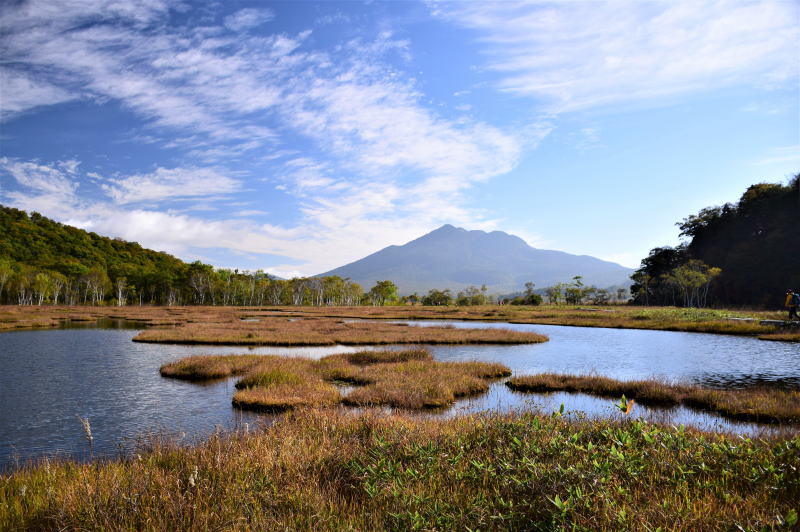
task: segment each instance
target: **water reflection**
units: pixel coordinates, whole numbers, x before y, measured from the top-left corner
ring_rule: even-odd
[[[140,435],[156,431],[182,436],[187,441],[210,434],[218,426],[229,430],[244,423],[271,422],[270,416],[237,411],[230,406],[236,380],[230,379],[201,384],[161,378],[157,370],[161,365],[185,356],[199,354],[272,354],[318,358],[335,353],[360,351],[370,347],[335,346],[288,348],[264,347],[188,346],[130,342],[140,324],[109,320],[101,330],[95,322],[65,324],[63,329],[0,333],[0,468],[33,457],[60,454],[81,459],[89,454],[78,417],[89,417],[95,438],[95,454],[110,457],[130,449]],[[797,344],[765,342],[750,338],[674,332],[466,322],[447,322],[456,327],[505,327],[542,333],[551,337],[548,343],[516,346],[429,346],[436,360],[487,360],[506,364],[518,375],[549,371],[561,373],[595,373],[621,379],[653,377],[727,388],[761,384],[800,389],[800,348]],[[542,408],[546,411],[557,410],[562,401],[568,411],[583,411],[589,416],[613,414],[613,401],[577,394],[517,394],[497,381],[484,396],[458,402],[454,408],[437,414],[447,416],[476,411]],[[760,430],[756,424],[734,423],[684,408],[664,410],[637,405],[636,414],[655,421],[667,419],[672,423],[751,433]],[[423,326],[437,323],[412,323]]]

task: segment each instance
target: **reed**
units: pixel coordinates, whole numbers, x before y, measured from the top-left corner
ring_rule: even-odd
[[[241,355],[190,357],[162,366],[162,375],[189,380],[210,379],[242,374],[235,387],[240,390],[233,397],[234,406],[244,409],[268,411],[281,411],[310,406],[330,406],[340,402],[352,406],[388,406],[413,409],[439,408],[451,405],[456,398],[479,394],[488,390],[488,380],[511,375],[509,368],[498,363],[470,362],[435,362],[428,351],[420,349],[398,351],[375,351],[330,355],[318,361],[296,357]],[[343,383],[359,386],[342,397],[334,385]]]
[[[135,307],[0,306],[0,330],[58,327],[66,321],[94,321],[102,318],[123,319],[144,323],[151,328],[138,339],[142,341],[247,345],[331,345],[331,338],[326,338],[324,329],[341,336],[341,340],[352,345],[365,345],[369,343],[422,343],[421,337],[411,338],[420,331],[397,332],[403,325],[397,325],[385,330],[349,323],[343,325],[342,320],[439,320],[506,321],[514,323],[546,324],[576,326],[648,329],[755,336],[762,339],[780,341],[799,341],[797,336],[778,327],[760,325],[759,320],[783,320],[784,312],[751,310],[711,309],[687,309],[668,307],[637,307],[622,305],[606,307],[551,305],[528,307],[486,305],[473,307],[431,307],[409,306],[365,307]],[[305,322],[311,319],[334,320],[332,326],[291,325],[290,318]],[[474,337],[469,340],[475,343],[501,343],[510,341],[506,334],[493,337]],[[437,334],[439,342],[449,343],[460,334],[464,336],[463,330],[456,330],[454,334]],[[751,318],[755,321],[738,321],[729,318]],[[257,319],[257,322],[242,322],[242,319]]]
[[[673,405],[680,404],[713,412],[730,419],[748,421],[795,424],[800,423],[800,391],[758,387],[730,390],[719,390],[684,384],[677,384],[656,380],[642,380],[622,381],[594,375],[585,376],[545,373],[534,375],[514,377],[505,383],[512,390],[531,393],[555,391],[577,392],[604,397],[618,397],[623,395],[644,404]]]
[[[570,421],[562,417],[538,414],[489,414],[436,420],[369,412],[354,416],[332,409],[292,412],[267,429],[217,434],[191,448],[160,441],[131,458],[91,464],[46,460],[0,477],[0,530],[488,530],[792,530],[798,523],[800,436],[759,439],[658,426],[639,421]]]
[[[474,365],[482,363],[474,362],[469,364],[451,363],[439,363],[431,361],[410,361],[390,364],[378,364],[365,368],[364,372],[367,378],[374,382],[351,392],[343,398],[344,404],[355,406],[387,406],[412,409],[439,408],[451,405],[456,398],[480,394],[488,390],[487,380],[472,375],[475,371]]]
[[[340,393],[335,386],[320,380],[302,380],[298,382],[275,382],[265,386],[250,387],[237,391],[234,395],[232,401],[234,406],[242,409],[266,412],[282,412],[298,408],[333,406],[341,401]]]
[[[796,342],[800,342],[800,332],[787,332],[783,333],[775,333],[771,334],[761,335],[758,338],[762,340],[775,341]]]
[[[437,344],[519,344],[544,342],[548,338],[539,334],[501,329],[458,329],[450,327],[410,327],[404,324],[375,321],[347,322],[342,320],[326,318],[312,318],[290,321],[284,318],[265,318],[258,322],[243,322],[239,320],[227,323],[187,323],[180,326],[166,329],[147,329],[133,339],[140,342],[191,344],[296,346],[339,345]]]
[[[432,360],[432,356],[427,350],[421,349],[408,349],[410,350],[386,351],[363,351],[341,355],[348,363],[360,366],[382,363],[405,362],[413,360]]]
[[[218,356],[190,356],[162,366],[159,371],[162,376],[185,380],[203,380],[223,378],[243,374],[264,358],[257,355],[220,355]]]

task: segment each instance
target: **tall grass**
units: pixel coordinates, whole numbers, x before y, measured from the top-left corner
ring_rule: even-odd
[[[547,337],[535,333],[514,331],[505,329],[458,329],[451,327],[409,327],[403,324],[374,321],[348,322],[342,320],[325,318],[313,318],[289,321],[284,318],[265,318],[258,322],[200,323],[187,323],[175,328],[145,330],[135,337],[133,341],[146,342],[192,344],[259,345],[287,346],[346,345],[429,344],[519,344],[545,342]]]
[[[561,417],[530,414],[492,414],[436,420],[368,413],[356,416],[331,410],[291,413],[267,430],[215,435],[190,449],[162,442],[130,459],[94,464],[43,462],[0,477],[0,530],[632,530],[789,530],[797,524],[796,509],[800,494],[800,438],[752,439],[655,426],[642,422],[584,421],[570,422]]]
[[[57,327],[65,321],[94,321],[102,318],[123,319],[146,323],[153,327],[173,327],[157,333],[152,329],[138,339],[145,341],[247,345],[330,345],[332,340],[325,335],[342,334],[342,341],[356,345],[372,343],[423,343],[422,337],[410,338],[418,332],[399,333],[400,324],[383,331],[375,325],[329,324],[317,329],[307,325],[293,326],[289,319],[303,318],[300,322],[316,319],[426,320],[447,319],[601,327],[649,329],[746,335],[780,341],[800,341],[800,335],[772,326],[759,325],[759,321],[766,319],[783,320],[784,312],[750,310],[684,309],[669,307],[638,307],[628,306],[596,307],[557,305],[544,305],[535,307],[499,306],[488,305],[472,307],[431,307],[409,306],[374,307],[261,307],[253,308],[231,307],[118,307],[0,306],[0,330],[43,327]],[[437,339],[446,343],[459,335],[464,338],[470,333],[455,331],[455,335],[439,334]],[[472,338],[474,342],[503,343],[502,333],[493,338]],[[756,321],[735,321],[728,318],[752,318]],[[259,319],[253,323],[241,322],[242,318]]]
[[[298,357],[237,355],[207,356],[194,356],[164,365],[161,369],[162,375],[189,380],[199,380],[234,375],[243,375],[236,384],[237,391],[231,402],[239,408],[264,411],[283,411],[306,406],[329,406],[341,403],[353,406],[386,406],[415,409],[447,407],[457,398],[483,393],[488,390],[488,380],[508,376],[512,373],[506,366],[495,363],[473,362],[436,362],[427,350],[413,349],[401,351],[368,351],[327,356],[318,361]],[[343,397],[335,386],[342,383],[359,386]]]
[[[162,376],[188,380],[202,380],[222,378],[244,374],[264,357],[256,355],[222,355],[213,357],[203,356],[190,356],[162,366],[159,371]]]
[[[543,373],[542,374],[514,377],[506,383],[509,388],[522,392],[538,392],[557,391],[578,392],[607,397],[617,397],[624,395],[644,404],[674,405],[679,404],[714,412],[734,420],[780,423],[800,423],[800,391],[758,387],[732,390],[718,390],[683,384],[674,384],[654,379],[624,381],[593,375],[584,376]]]

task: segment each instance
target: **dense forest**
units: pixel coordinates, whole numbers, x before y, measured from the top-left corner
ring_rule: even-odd
[[[261,271],[249,272],[214,268],[200,262],[186,263],[166,253],[145,249],[136,243],[105,237],[53,221],[34,212],[30,216],[24,211],[0,206],[0,302],[12,304],[110,304],[115,305],[138,304],[174,305],[189,304],[234,305],[324,304],[349,305],[382,302],[397,295],[384,283],[380,283],[366,294],[359,285],[337,277],[279,280]]]
[[[677,224],[686,241],[677,247],[662,247],[653,249],[632,277],[635,284],[630,288],[636,303],[649,305],[718,306],[756,306],[769,307],[782,306],[786,289],[800,290],[800,173],[785,184],[763,183],[750,186],[736,203],[706,208]]]

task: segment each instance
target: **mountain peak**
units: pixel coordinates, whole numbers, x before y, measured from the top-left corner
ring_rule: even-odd
[[[438,233],[444,233],[461,232],[466,231],[465,229],[456,227],[450,224],[445,224],[427,234]]]
[[[390,246],[359,260],[319,275],[337,275],[350,278],[367,288],[378,280],[387,279],[393,280],[402,293],[425,292],[433,288],[457,291],[469,286],[487,284],[492,292],[510,292],[521,289],[527,281],[542,287],[569,280],[576,275],[584,276],[584,282],[602,287],[626,283],[632,271],[619,265],[591,257],[573,255],[557,251],[542,250],[531,247],[520,237],[501,231],[468,230],[448,224],[444,225],[418,238],[400,246]]]

